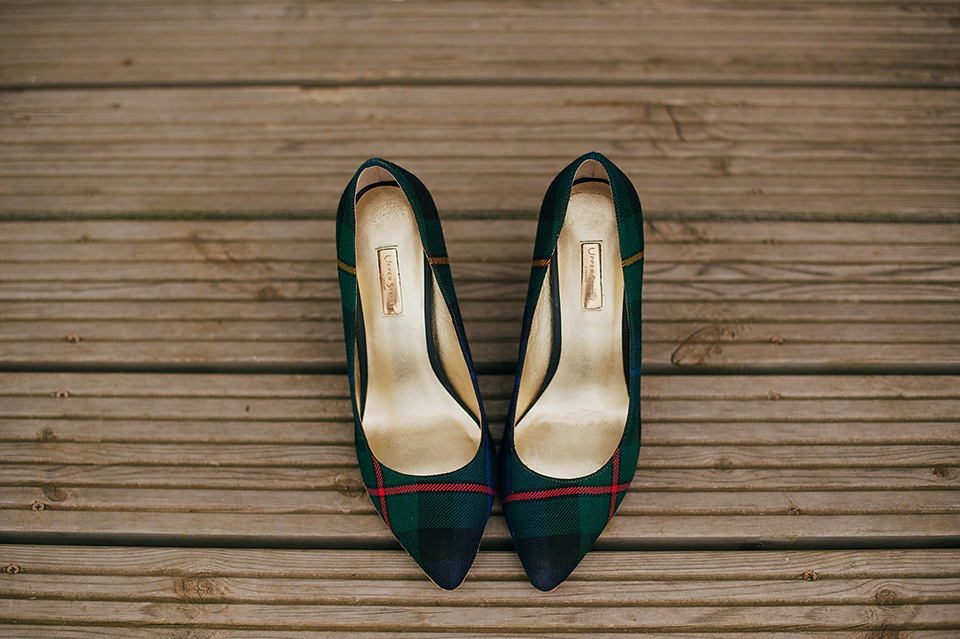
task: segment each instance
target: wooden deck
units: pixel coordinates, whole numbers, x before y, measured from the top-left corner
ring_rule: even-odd
[[[652,638],[949,639],[960,631],[960,2],[695,0],[360,2],[7,1],[0,6],[0,638],[186,637],[254,639],[637,636]],[[441,208],[461,306],[495,435],[502,433],[539,202],[550,179],[569,160],[590,149],[605,152],[634,179],[648,220],[644,320],[643,440],[637,477],[616,518],[569,581],[547,595],[527,584],[497,504],[480,553],[463,587],[449,594],[434,587],[394,542],[363,491],[354,456],[333,245],[333,214],[343,186],[362,159],[383,155],[422,177]]]

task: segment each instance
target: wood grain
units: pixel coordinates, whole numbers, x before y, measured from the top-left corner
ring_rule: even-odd
[[[617,599],[623,605],[684,605],[695,599],[707,605],[764,605],[791,597],[798,603],[813,603],[821,605],[854,604],[870,600],[883,585],[901,596],[901,605],[933,603],[939,601],[956,602],[960,579],[891,579],[887,580],[840,580],[805,590],[793,582],[784,583],[771,580],[744,581],[733,584],[720,580],[676,583],[626,582],[617,584]],[[337,580],[244,578],[196,578],[200,586],[217,585],[217,593],[194,592],[192,598],[205,602],[258,603],[306,603],[316,605],[332,605],[371,600],[397,605],[430,605],[438,600],[440,593],[419,588],[408,591],[397,587],[405,584],[366,581],[362,578]],[[15,598],[35,597],[43,600],[66,599],[102,599],[126,601],[182,601],[175,590],[184,583],[173,576],[151,577],[86,576],[67,580],[51,575],[24,575],[4,581],[12,582],[0,595]],[[476,605],[480,595],[487,605],[516,606],[518,600],[533,600],[530,585],[518,582],[506,582],[498,584],[486,583],[473,588],[465,587],[444,598],[450,605]],[[580,581],[537,603],[547,609],[571,605],[595,606],[610,602],[603,583]]]
[[[0,548],[3,566],[13,563],[21,567],[23,575],[109,575],[120,576],[207,575],[213,577],[236,577],[350,579],[359,572],[373,579],[418,580],[422,574],[419,568],[400,551],[289,549],[241,549],[203,548],[71,546],[68,550],[55,550],[46,545],[3,544]],[[718,576],[736,580],[798,580],[807,571],[815,571],[824,581],[835,579],[943,579],[960,577],[957,549],[914,549],[905,550],[840,550],[701,553],[687,551],[590,553],[570,578],[571,583],[582,580],[620,580],[707,581]],[[483,551],[470,574],[470,581],[518,580],[519,562],[514,552]]]
[[[373,505],[361,489],[352,493],[332,491],[191,489],[182,491],[163,489],[128,487],[55,489],[47,486],[0,487],[0,510],[14,510],[39,501],[47,507],[62,511],[123,511],[248,514],[253,503],[259,513],[282,515],[375,515]],[[960,512],[955,493],[947,491],[777,491],[755,491],[742,493],[646,491],[644,482],[637,482],[637,492],[628,495],[618,512],[620,516],[660,516],[801,515],[953,515]],[[500,507],[494,507],[494,517],[502,514]]]
[[[245,467],[237,470],[230,467],[192,466],[188,476],[172,472],[170,466],[132,465],[90,465],[72,466],[41,464],[19,464],[0,467],[0,482],[4,485],[28,485],[62,487],[151,487],[175,489],[200,489],[204,488],[302,490],[336,490],[355,493],[363,490],[358,473],[349,468],[288,467]],[[708,469],[661,469],[638,479],[650,491],[694,492],[749,491],[804,491],[810,489],[811,475],[807,468],[759,469],[730,467],[721,461],[716,467]],[[843,491],[878,491],[955,489],[960,478],[956,468],[940,466],[909,468],[822,468],[818,470],[816,487],[820,490]]]
[[[550,179],[572,158],[592,148],[606,153],[628,173],[638,187],[646,210],[657,215],[741,216],[756,215],[872,218],[887,216],[933,216],[953,220],[960,204],[956,189],[958,100],[955,92],[911,89],[740,87],[570,87],[381,86],[377,87],[246,87],[13,91],[0,96],[0,209],[4,216],[203,213],[283,216],[331,212],[354,169],[371,154],[388,157],[416,173],[434,193],[441,211],[497,213],[530,217],[537,210]]]
[[[178,221],[142,219],[128,220],[74,220],[57,223],[3,221],[0,241],[11,244],[29,242],[91,243],[179,241],[201,243],[280,241],[333,242],[335,227],[332,216],[321,219],[297,220],[202,220]],[[644,228],[648,243],[691,243],[751,242],[774,244],[815,243],[824,245],[874,243],[883,244],[956,244],[960,239],[960,228],[953,224],[914,224],[873,221],[868,223],[834,221],[829,224],[797,221],[687,220],[683,221],[647,218]],[[459,245],[473,241],[502,242],[528,242],[532,250],[536,219],[474,219],[443,216],[444,235],[449,243]]]
[[[0,625],[0,637],[17,629],[37,637],[35,624],[54,625],[74,638],[99,625],[149,626],[166,629],[201,625],[222,636],[248,636],[237,632],[291,632],[280,636],[317,637],[329,632],[457,632],[459,636],[487,636],[496,632],[618,632],[771,630],[777,638],[787,627],[799,637],[849,636],[849,626],[917,637],[945,637],[937,632],[960,627],[956,550],[742,552],[590,553],[568,582],[545,596],[524,582],[514,553],[481,551],[466,582],[455,592],[441,592],[424,578],[405,554],[390,551],[201,549],[3,545],[0,549],[0,562],[19,570],[0,574],[0,601],[7,626]],[[496,605],[498,613],[492,620],[482,606]],[[609,589],[617,592],[616,606],[611,603]]]
[[[952,84],[957,82],[955,22],[960,13],[952,2],[914,2],[905,7],[883,2],[758,3],[740,0],[631,3],[617,0],[592,11],[575,2],[509,3],[495,1],[356,5],[342,2],[290,3],[261,1],[255,3],[209,2],[199,5],[185,2],[147,3],[4,3],[0,25],[0,83],[19,86],[97,83],[281,82],[286,83],[476,82],[704,82],[871,83]]]

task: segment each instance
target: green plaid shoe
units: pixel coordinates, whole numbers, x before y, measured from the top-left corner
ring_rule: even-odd
[[[518,554],[532,584],[543,591],[554,589],[572,572],[613,517],[635,473],[640,443],[641,294],[644,244],[639,196],[626,176],[607,158],[596,152],[583,155],[565,168],[551,183],[541,208],[521,336],[516,382],[501,450],[500,496]]]
[[[452,590],[462,582],[477,553],[493,500],[495,471],[492,446],[458,306],[438,213],[428,190],[414,175],[390,162],[374,158],[363,163],[345,189],[339,205],[336,228],[339,282],[342,302],[348,374],[355,425],[356,450],[363,481],[379,514],[398,541],[439,587]]]

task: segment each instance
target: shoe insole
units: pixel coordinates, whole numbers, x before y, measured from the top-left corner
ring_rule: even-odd
[[[361,417],[362,427],[374,455],[387,467],[406,474],[425,475],[449,472],[460,468],[472,460],[479,448],[481,433],[478,423],[440,382],[432,366],[427,348],[424,255],[416,221],[409,202],[401,189],[395,186],[377,186],[362,194],[356,204],[356,277],[362,308],[366,348],[366,395]],[[445,316],[438,320],[452,323],[446,307],[440,304]]]
[[[575,478],[597,471],[607,463],[619,444],[627,418],[629,399],[623,364],[622,333],[624,288],[615,211],[608,183],[587,182],[574,186],[556,248],[560,323],[561,349],[554,375],[544,390],[515,426],[515,445],[520,459],[532,470],[550,477]]]

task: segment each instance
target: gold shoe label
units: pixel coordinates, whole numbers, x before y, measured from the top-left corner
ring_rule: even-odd
[[[585,310],[593,310],[602,308],[602,287],[601,256],[601,242],[582,242],[581,247],[581,307]]]
[[[399,315],[403,313],[397,247],[386,247],[377,249],[378,254],[380,286],[382,307],[383,315]]]

